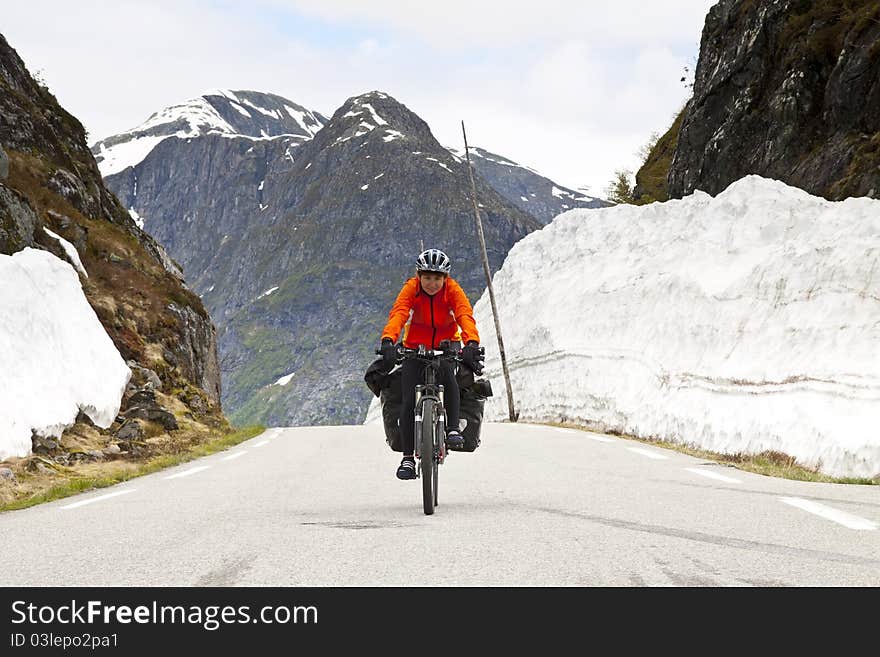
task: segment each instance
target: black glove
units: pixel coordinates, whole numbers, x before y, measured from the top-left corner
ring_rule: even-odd
[[[479,345],[476,341],[470,340],[461,352],[461,362],[478,375],[482,372],[484,355],[480,351]]]
[[[380,349],[383,359],[383,363],[389,370],[394,367],[397,359],[397,347],[391,339],[386,337],[382,339]]]

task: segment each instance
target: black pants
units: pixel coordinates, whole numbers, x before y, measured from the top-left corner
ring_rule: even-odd
[[[400,431],[404,455],[412,455],[414,451],[414,423],[415,385],[424,383],[424,371],[428,364],[414,359],[404,361],[401,367],[402,402],[400,420]],[[459,388],[455,375],[455,362],[445,361],[440,364],[439,370],[436,381],[444,386],[444,403],[446,411],[447,429],[459,427],[460,403],[460,395]]]

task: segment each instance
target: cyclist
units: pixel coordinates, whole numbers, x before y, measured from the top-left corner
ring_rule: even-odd
[[[382,332],[380,348],[385,366],[390,370],[396,362],[396,340],[403,328],[403,345],[407,348],[417,348],[422,345],[429,349],[437,349],[442,341],[448,340],[455,349],[465,344],[461,352],[461,361],[472,370],[479,370],[479,336],[473,316],[473,309],[463,289],[450,275],[451,263],[447,255],[438,249],[428,249],[420,254],[416,261],[416,275],[405,282],[389,313],[389,319]],[[415,386],[422,381],[426,363],[415,359],[404,360],[401,374],[402,396],[400,423],[403,457],[396,474],[399,479],[412,479],[416,477],[414,455],[414,424]],[[453,361],[446,361],[441,366],[437,381],[443,385],[447,421],[446,446],[459,449],[465,442],[459,428],[460,399]]]

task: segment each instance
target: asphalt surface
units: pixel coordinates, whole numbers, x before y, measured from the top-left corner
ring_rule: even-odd
[[[387,448],[380,425],[274,429],[226,451],[121,484],[23,510],[0,514],[0,586],[732,586],[880,586],[880,487],[799,482],[758,475],[613,436],[528,424],[486,424],[481,447],[474,453],[452,453],[440,469],[438,508],[433,516],[423,515],[420,481],[398,481],[394,474],[400,456]]]

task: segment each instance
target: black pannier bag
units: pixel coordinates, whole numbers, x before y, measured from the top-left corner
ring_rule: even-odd
[[[393,451],[402,452],[402,448],[398,423],[400,408],[402,403],[401,388],[401,370],[399,366],[389,373],[381,358],[373,361],[368,368],[364,377],[365,382],[373,394],[380,398],[386,442]]]
[[[399,418],[402,401],[402,372],[401,368],[395,368],[391,373],[387,375],[379,396],[381,403],[383,421],[387,444],[395,452],[403,452],[399,426]]]
[[[388,374],[381,369],[381,359],[377,359],[368,369],[365,379],[372,392],[380,398],[386,442],[393,451],[403,452],[399,426],[400,408],[402,404],[402,391],[401,387],[402,371],[398,366]],[[485,399],[493,394],[488,379],[474,379],[473,373],[465,367],[460,367],[456,377],[460,388],[460,429],[464,438],[464,445],[455,451],[473,452],[480,444],[480,437]]]
[[[475,379],[473,374],[467,367],[460,367],[457,376],[460,392],[460,428],[465,442],[461,448],[456,448],[452,451],[473,452],[481,443],[480,437],[485,401],[487,397],[492,396],[491,386],[488,379]]]

